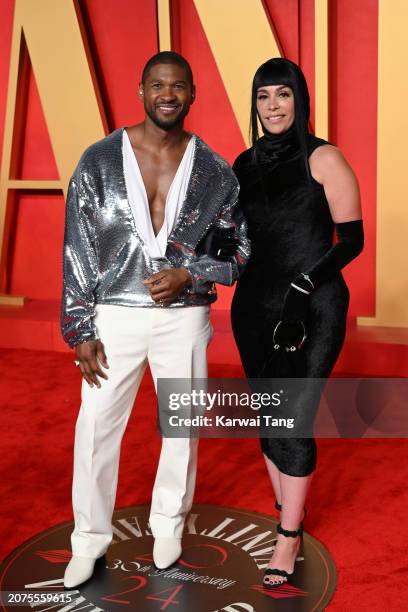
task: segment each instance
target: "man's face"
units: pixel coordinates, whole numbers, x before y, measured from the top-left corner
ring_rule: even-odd
[[[191,104],[193,103],[195,95],[195,90],[188,80],[185,70],[180,66],[176,64],[158,64],[151,67],[146,78],[145,82],[140,84],[139,91],[140,96],[143,101],[145,111],[154,124],[167,131],[182,123],[189,110]]]

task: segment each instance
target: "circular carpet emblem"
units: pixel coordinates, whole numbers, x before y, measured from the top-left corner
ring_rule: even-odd
[[[64,523],[41,533],[14,550],[1,565],[0,574],[3,610],[11,610],[17,603],[20,609],[57,612],[98,611],[121,612],[135,610],[145,612],[167,610],[178,612],[268,612],[272,610],[287,612],[324,610],[331,598],[337,582],[334,563],[327,550],[315,539],[306,533],[296,563],[293,583],[266,590],[262,586],[262,576],[275,545],[277,520],[266,515],[225,507],[195,504],[187,519],[183,539],[183,554],[177,563],[165,570],[156,570],[152,558],[153,539],[148,524],[149,506],[138,506],[117,510],[113,516],[114,539],[105,557],[97,561],[93,578],[75,590],[63,590],[63,572],[71,556],[70,539],[73,523]]]

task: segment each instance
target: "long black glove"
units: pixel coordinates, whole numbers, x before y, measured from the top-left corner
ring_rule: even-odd
[[[222,260],[227,260],[235,255],[238,245],[238,241],[235,235],[235,231],[233,227],[221,228],[215,227],[210,229],[200,242],[197,248],[198,251],[204,252],[212,257]]]
[[[332,277],[356,257],[363,250],[364,242],[363,220],[357,220],[335,224],[337,242],[332,247],[310,270],[306,271],[293,280],[285,296],[281,314],[282,325],[280,331],[281,342],[290,344],[294,342],[295,327],[299,328],[297,334],[300,340],[299,325],[295,322],[302,321],[306,326],[308,317],[310,294]]]
[[[317,288],[327,280],[337,273],[362,252],[364,245],[364,239],[363,220],[358,220],[340,223],[335,224],[337,242],[307,273],[315,288]]]

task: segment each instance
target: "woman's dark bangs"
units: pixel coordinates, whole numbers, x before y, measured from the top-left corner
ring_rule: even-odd
[[[270,60],[261,66],[255,75],[254,84],[254,89],[256,90],[263,86],[276,85],[283,85],[291,87],[293,90],[294,79],[287,66],[273,60]]]

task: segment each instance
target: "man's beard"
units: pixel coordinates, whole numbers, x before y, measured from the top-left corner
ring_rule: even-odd
[[[159,119],[155,113],[150,109],[145,107],[145,112],[156,126],[164,130],[169,131],[183,123],[184,119],[188,112],[189,108],[185,108],[173,119],[165,120]]]

